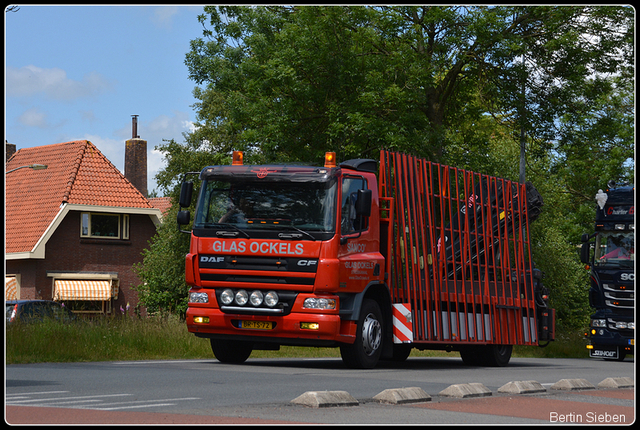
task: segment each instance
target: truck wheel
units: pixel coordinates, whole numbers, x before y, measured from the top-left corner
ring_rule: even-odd
[[[393,344],[393,351],[392,355],[388,360],[395,362],[404,362],[409,356],[413,347],[409,344]]]
[[[512,345],[487,345],[486,350],[484,356],[486,365],[492,367],[506,367],[510,360],[512,352]]]
[[[253,344],[249,342],[226,340],[210,339],[211,347],[214,355],[221,363],[238,364],[245,362],[251,354],[253,348]]]
[[[379,305],[374,300],[366,299],[363,302],[357,326],[356,338],[354,343],[340,347],[341,356],[344,363],[351,368],[358,368],[362,369],[375,367],[380,357],[382,350],[382,342],[384,330],[382,315]]]
[[[464,364],[468,366],[481,366],[485,364],[485,358],[486,350],[485,346],[465,346],[460,349],[460,355]]]

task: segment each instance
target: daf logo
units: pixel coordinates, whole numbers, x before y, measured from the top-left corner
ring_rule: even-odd
[[[213,263],[217,263],[224,262],[225,257],[223,256],[201,256],[200,258],[200,262],[202,263],[206,263],[208,262]]]

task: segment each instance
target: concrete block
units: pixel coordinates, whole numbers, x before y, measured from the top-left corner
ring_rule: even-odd
[[[522,394],[537,393],[546,392],[546,390],[539,382],[531,380],[532,381],[513,381],[509,382],[498,389],[498,393]]]
[[[611,377],[602,381],[598,384],[598,388],[633,388],[635,384],[634,385],[634,380],[630,377]]]
[[[451,397],[463,398],[474,397],[491,396],[492,394],[490,390],[487,387],[480,383],[468,383],[466,384],[454,384],[443,390],[439,394],[440,396]]]
[[[568,391],[590,389],[595,389],[595,386],[586,380],[584,379],[563,379],[553,384],[550,388],[554,390],[564,390]]]
[[[431,401],[431,397],[425,391],[418,387],[405,387],[407,388],[387,389],[374,396],[374,399],[381,403],[400,404],[426,402]]]
[[[307,391],[291,401],[292,403],[315,408],[348,406],[358,406],[359,402],[346,391]]]

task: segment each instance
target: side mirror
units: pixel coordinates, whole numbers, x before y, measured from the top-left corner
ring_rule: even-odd
[[[372,191],[368,189],[360,189],[358,191],[356,203],[356,215],[359,216],[369,217],[371,215],[372,201]]]
[[[580,259],[582,263],[586,264],[590,264],[590,249],[591,243],[587,242],[581,245],[580,254]]]
[[[178,212],[177,217],[177,221],[178,225],[184,225],[189,224],[190,220],[190,212],[188,211],[182,211],[182,210]]]
[[[179,198],[179,203],[180,207],[189,207],[191,204],[193,188],[193,182],[189,181],[184,181],[181,186],[181,190]]]

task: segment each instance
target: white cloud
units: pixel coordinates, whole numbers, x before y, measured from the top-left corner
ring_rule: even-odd
[[[160,6],[155,8],[152,17],[151,15],[151,20],[157,27],[170,30],[172,27],[173,21],[173,17],[179,12],[179,8],[175,6]]]
[[[17,97],[44,94],[51,99],[62,100],[70,100],[95,95],[111,88],[112,84],[107,79],[97,72],[91,72],[87,74],[79,81],[67,78],[67,72],[59,68],[45,69],[31,65],[20,68],[6,67],[6,80],[7,96]]]
[[[47,114],[41,111],[37,108],[34,107],[27,110],[21,115],[17,119],[20,124],[30,127],[45,128],[49,127],[48,121]]]

